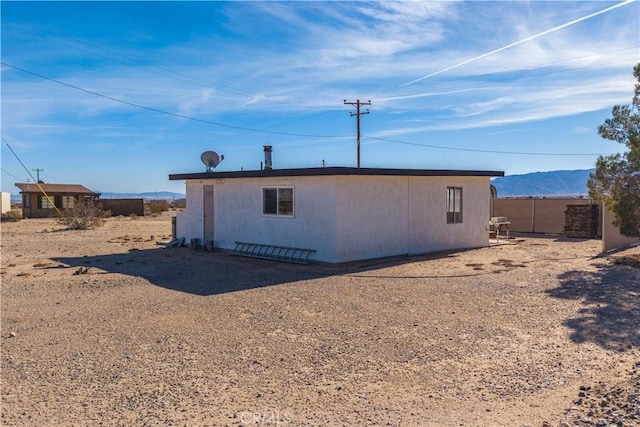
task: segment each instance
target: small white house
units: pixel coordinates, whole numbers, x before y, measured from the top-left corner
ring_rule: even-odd
[[[504,172],[486,171],[437,170],[329,167],[297,169],[271,169],[251,171],[170,174],[169,180],[184,180],[186,184],[186,210],[177,214],[175,237],[210,242],[217,248],[233,250],[238,241],[267,245],[306,248],[316,250],[308,260],[335,263],[391,256],[412,255],[443,250],[482,247],[488,245],[488,225],[490,202],[490,176],[503,176]]]

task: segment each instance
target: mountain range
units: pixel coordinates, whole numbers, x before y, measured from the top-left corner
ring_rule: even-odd
[[[588,196],[588,190],[586,184],[589,175],[595,169],[585,170],[561,170],[545,172],[536,172],[519,175],[508,175],[504,177],[494,178],[491,182],[497,190],[498,197],[542,196]],[[184,198],[184,194],[165,191],[161,192],[129,193],[119,193],[103,192],[100,198],[129,198],[162,199],[170,200]]]
[[[185,194],[166,191],[154,192],[130,193],[104,192],[97,191],[100,195],[100,199],[137,199],[141,198],[147,200],[152,200],[156,199],[161,200],[169,200],[182,199],[186,197]],[[20,194],[11,194],[11,203],[19,203],[22,199]]]
[[[157,192],[128,193],[105,192],[101,192],[100,199],[124,199],[135,198],[167,200],[171,200],[185,198],[185,194],[166,191],[161,191]]]
[[[584,170],[561,170],[545,172],[536,172],[518,175],[509,175],[492,179],[491,183],[496,188],[498,197],[532,197],[567,196],[588,196],[588,190],[586,185],[589,175],[594,169]],[[171,200],[185,198],[185,194],[166,191],[158,192],[127,193],[101,192],[101,198],[107,199],[128,198],[158,199]],[[11,194],[12,204],[21,200],[20,196]]]
[[[498,197],[509,197],[532,196],[536,197],[551,196],[588,196],[588,189],[586,184],[589,176],[596,169],[587,169],[585,170],[561,170],[545,172],[537,172],[519,175],[509,175],[492,179],[491,183],[496,188]]]

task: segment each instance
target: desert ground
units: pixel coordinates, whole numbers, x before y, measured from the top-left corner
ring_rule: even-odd
[[[180,425],[189,426],[258,425],[513,426],[640,425],[640,290],[639,247],[600,256],[600,241],[536,235],[518,236],[503,244],[477,249],[356,263],[344,266],[296,265],[161,245],[170,239],[171,216],[156,217],[108,219],[103,227],[86,231],[65,230],[52,219],[33,219],[1,224],[1,424],[6,426],[89,425]]]

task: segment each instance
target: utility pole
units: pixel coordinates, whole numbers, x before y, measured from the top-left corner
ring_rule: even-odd
[[[40,181],[39,173],[45,170],[37,168],[35,169],[31,169],[37,173],[37,181],[35,182],[39,183]]]
[[[360,138],[361,134],[360,127],[360,116],[365,114],[369,114],[369,110],[362,112],[360,110],[361,105],[371,105],[371,101],[363,102],[359,100],[355,102],[347,102],[345,98],[344,103],[346,105],[352,105],[356,107],[356,113],[350,112],[350,117],[356,116],[357,126],[357,168],[360,168]]]

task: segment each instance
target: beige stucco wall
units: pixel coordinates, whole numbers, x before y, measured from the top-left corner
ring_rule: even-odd
[[[592,203],[590,199],[559,198],[555,199],[530,198],[524,199],[499,199],[493,199],[493,212],[491,216],[496,216],[507,217],[511,223],[509,227],[511,231],[530,233],[534,232],[539,233],[562,234],[564,231],[564,226],[565,212],[567,205],[586,204]]]
[[[640,243],[640,239],[623,236],[620,232],[618,228],[613,225],[613,222],[616,216],[610,211],[603,207],[602,212],[602,220],[603,218],[602,226],[603,230],[602,235],[602,250],[603,252],[623,247],[636,243]]]
[[[533,199],[493,199],[493,210],[492,217],[507,217],[511,223],[509,227],[511,231],[524,232],[533,232]]]
[[[314,249],[318,252],[313,255],[314,259],[330,262],[335,256],[335,177],[305,177],[243,178],[233,179],[214,185],[215,225],[215,243],[217,247],[232,249],[237,241],[264,243],[273,245]],[[262,215],[262,192],[264,187],[290,187],[294,188],[294,217]]]
[[[344,262],[368,258],[375,258],[408,253],[408,178],[395,176],[337,176],[338,192],[336,205],[337,262]]]
[[[233,249],[238,241],[314,249],[318,252],[312,258],[319,261],[334,262],[336,252],[335,223],[335,200],[336,178],[331,176],[315,177],[242,178],[188,181],[186,187],[187,204],[186,210],[177,214],[177,237],[184,237],[188,242],[192,238],[197,238],[204,242],[203,202],[205,185],[214,185],[214,247],[225,249]],[[294,190],[294,217],[278,217],[262,215],[262,188],[276,186],[292,186]]]
[[[194,180],[187,181],[185,190],[186,194],[186,207],[184,211],[177,212],[176,217],[176,237],[184,238],[188,241],[193,238],[197,238],[204,242],[203,216],[203,199],[204,183],[211,183],[214,181]]]
[[[186,186],[187,202],[186,210],[177,214],[177,237],[204,239],[203,206],[203,189],[205,185],[214,185],[214,243],[217,248],[234,249],[236,241],[240,241],[315,249],[312,260],[336,263],[387,256],[422,253],[440,250],[486,246],[488,242],[487,228],[489,209],[489,177],[335,176],[309,176],[304,177],[242,178],[188,181]],[[272,186],[292,186],[294,190],[294,217],[275,217],[262,215],[262,188]],[[463,188],[463,222],[459,224],[446,224],[446,186],[458,186]]]
[[[11,202],[10,193],[8,192],[1,192],[0,209],[0,213],[5,213],[10,211],[11,209]]]
[[[487,231],[489,216],[489,178],[485,177],[410,177],[409,230],[408,237],[410,254],[417,254],[441,250],[479,247],[488,245],[488,236]],[[463,223],[447,224],[446,217],[446,187],[463,187]]]

